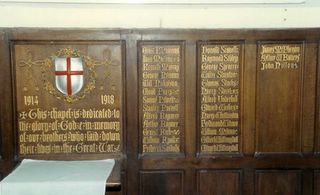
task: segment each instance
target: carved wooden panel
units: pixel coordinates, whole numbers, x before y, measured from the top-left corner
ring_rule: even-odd
[[[276,195],[300,195],[301,193],[302,188],[301,181],[301,172],[297,170],[262,170],[256,172],[256,190],[255,194],[258,195],[271,195],[269,194]]]
[[[197,180],[198,195],[210,195],[214,194],[221,195],[225,194],[232,195],[240,195],[242,190],[242,178],[241,171],[239,170],[202,170],[197,172]]]
[[[184,175],[182,171],[140,171],[140,193],[138,194],[145,195],[165,195],[184,195],[183,188],[184,179]]]
[[[301,132],[300,128],[301,120],[301,96],[304,55],[304,47],[303,42],[282,42],[259,42],[258,47],[257,78],[256,131],[256,148],[257,154],[280,153],[301,153]]]
[[[198,98],[198,138],[198,152],[201,154],[221,154],[219,155],[238,154],[241,150],[241,142],[240,133],[241,129],[240,118],[241,113],[240,109],[241,105],[241,87],[242,79],[240,79],[242,75],[242,61],[243,59],[242,42],[198,42]]]
[[[138,50],[139,54],[139,63],[140,107],[140,135],[141,145],[140,150],[142,154],[177,153],[183,153],[184,143],[183,139],[184,131],[184,46],[182,42],[164,42],[160,41],[154,42],[145,42],[139,42],[139,46]]]
[[[95,154],[104,156],[106,154],[120,154],[122,150],[122,131],[124,127],[124,108],[123,73],[124,69],[123,52],[123,43],[115,41],[94,43],[90,42],[13,42],[13,65],[15,77],[15,81],[18,139],[18,149],[20,156],[39,156],[52,155],[56,156],[73,155],[79,157],[88,154]]]

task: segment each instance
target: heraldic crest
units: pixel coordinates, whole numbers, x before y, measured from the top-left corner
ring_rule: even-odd
[[[43,60],[33,60],[32,55],[26,60],[20,61],[20,66],[25,66],[30,69],[35,66],[41,67],[41,73],[43,84],[43,88],[50,94],[54,96],[58,99],[63,100],[66,102],[71,103],[85,98],[87,94],[91,93],[96,86],[96,76],[97,78],[96,69],[97,66],[104,66],[108,67],[114,63],[110,58],[110,56],[106,56],[109,57],[103,61],[98,61],[91,58],[90,56],[84,55],[79,50],[72,48],[62,48],[55,53],[50,57]],[[31,72],[33,70],[28,70]],[[108,75],[107,73],[104,75]]]

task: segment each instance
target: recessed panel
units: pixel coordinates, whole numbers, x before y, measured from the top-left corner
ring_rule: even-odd
[[[140,136],[142,144],[140,149],[143,154],[172,153],[181,153],[183,150],[184,118],[184,72],[183,65],[184,51],[182,42],[140,42],[139,49],[139,59],[140,63],[139,72],[140,76],[139,80],[140,84]]]
[[[300,130],[301,110],[301,98],[303,63],[304,59],[302,42],[259,42],[258,47],[257,78],[256,128],[257,133],[256,134],[256,151],[259,153],[297,153],[301,152],[301,134]]]
[[[201,195],[224,194],[233,195],[240,195],[242,187],[241,186],[242,184],[241,171],[237,170],[202,170],[198,172],[197,176],[198,194]]]
[[[300,195],[301,193],[301,175],[300,171],[290,170],[286,171],[274,170],[275,171],[269,170],[265,170],[267,171],[257,171],[256,174],[256,190],[255,194],[258,195]]]
[[[320,195],[320,172],[319,170],[315,170],[317,171],[314,171],[314,186],[313,184],[314,188],[314,195]]]
[[[141,171],[140,174],[140,193],[138,194],[145,195],[183,195],[183,179],[184,175],[182,171]]]
[[[241,43],[227,42],[200,42],[198,45],[198,96],[198,121],[199,135],[198,146],[200,154],[225,154],[240,153],[240,106],[241,74],[243,54]]]
[[[73,43],[17,42],[13,48],[13,61],[15,78],[17,127],[18,131],[18,150],[20,156],[37,156],[53,155],[57,156],[95,154],[119,154],[122,150],[123,108],[123,73],[122,46],[121,42],[88,43],[90,42]]]

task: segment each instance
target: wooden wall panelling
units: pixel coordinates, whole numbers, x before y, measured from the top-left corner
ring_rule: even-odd
[[[125,81],[124,77],[125,65],[123,61],[124,50],[124,43],[117,41],[93,42],[66,42],[54,41],[48,42],[44,41],[38,42],[31,41],[23,42],[16,41],[12,44],[14,80],[16,95],[17,131],[19,156],[24,157],[42,158],[63,157],[67,154],[71,158],[103,158],[107,156],[120,158],[123,150],[123,130],[125,126],[124,85]],[[66,79],[56,80],[58,63],[63,64],[67,59],[71,68],[77,67],[79,63],[84,64],[81,73],[84,81],[76,95],[69,96],[75,89],[71,82],[76,82],[74,77],[67,82],[68,86],[64,91],[63,83]],[[67,97],[61,93],[68,93]]]
[[[305,45],[304,72],[302,86],[302,100],[301,131],[301,149],[304,155],[313,155],[315,143],[315,133],[316,127],[315,129],[316,97],[316,92],[317,64],[318,56],[317,58],[318,50],[318,46],[317,42],[313,39],[307,38]]]
[[[197,173],[197,189],[198,195],[224,194],[233,195],[241,195],[242,193],[242,186],[243,182],[242,175],[242,171],[240,170],[199,170]]]
[[[4,104],[3,95],[1,95],[2,94],[4,94],[4,89],[2,84],[0,90],[1,94],[0,92],[0,161],[4,160],[3,159],[3,147],[4,129],[3,125],[4,123],[2,115],[2,109],[3,105],[1,104]],[[0,55],[2,59],[2,56],[5,56],[4,49],[6,45],[5,38],[5,33],[4,31],[0,31]],[[2,71],[4,69],[5,65],[0,62],[0,71]],[[1,81],[2,82],[4,80],[1,80]],[[2,78],[2,76],[0,77]]]
[[[128,30],[121,33],[121,40],[126,40],[126,65],[127,63],[126,77],[127,81],[126,86],[126,107],[127,117],[125,145],[126,145],[126,153],[124,157],[125,164],[124,168],[126,171],[126,187],[122,189],[123,193],[128,194],[138,194],[139,186],[139,176],[140,162],[138,158],[139,152],[138,147],[139,139],[138,135],[139,129],[138,124],[138,117],[139,113],[138,100],[139,93],[138,92],[138,60],[137,56],[138,52],[137,47],[137,40],[141,40],[141,36],[140,32]]]
[[[314,177],[313,184],[313,188],[314,186],[313,191],[314,192],[313,195],[320,195],[320,171],[318,170],[314,170],[314,175],[313,179]]]
[[[242,170],[243,176],[243,188],[242,195],[255,195],[255,191],[254,187],[255,181],[255,169],[253,168],[245,168]]]
[[[3,131],[2,110],[2,105],[4,101],[3,102],[2,98],[0,94],[0,161],[4,160],[3,159],[3,139],[2,141],[3,137],[4,129]],[[4,54],[2,53],[5,46],[6,45],[5,40],[5,32],[1,31],[0,31],[0,56],[3,56]],[[0,64],[0,71],[2,70],[3,64]],[[3,90],[1,86],[0,90],[1,94],[3,94]]]
[[[256,114],[256,147],[257,155],[278,154],[301,155],[301,130],[302,102],[304,62],[304,41],[258,41],[257,93]]]
[[[126,65],[124,75],[126,83],[124,97],[126,116],[123,138],[123,156],[122,192],[113,192],[113,194],[189,194],[194,195],[204,191],[213,192],[214,182],[211,183],[210,178],[228,177],[232,178],[229,182],[234,182],[240,169],[241,183],[233,188],[239,188],[242,195],[252,195],[259,193],[274,194],[273,189],[277,189],[284,194],[310,194],[311,181],[310,170],[319,168],[319,159],[308,155],[312,152],[313,144],[313,138],[314,112],[318,114],[316,120],[319,126],[319,91],[320,81],[318,72],[317,89],[317,110],[315,111],[315,82],[318,40],[320,34],[319,30],[211,30],[147,30],[68,30],[54,29],[48,30],[40,29],[8,29],[8,38],[5,38],[0,49],[0,53],[7,57],[0,61],[0,79],[2,83],[9,83],[8,87],[1,85],[0,100],[7,104],[0,103],[2,132],[6,134],[2,138],[4,145],[8,146],[2,155],[7,161],[1,165],[0,172],[8,173],[12,168],[6,164],[14,158],[13,143],[13,120],[12,97],[8,39],[14,42],[32,41],[57,42],[90,42],[94,44],[101,42],[123,40],[125,44],[123,55]],[[196,91],[199,87],[197,72],[199,56],[197,46],[200,41],[204,43],[222,43],[241,42],[243,54],[241,100],[241,152],[245,155],[238,158],[223,158],[231,155],[222,155],[216,158],[217,154],[197,155],[199,143],[199,139],[198,98]],[[142,129],[139,125],[139,96],[141,92],[140,88],[139,63],[138,56],[140,51],[138,43],[150,42],[183,43],[184,70],[183,71],[184,111],[183,115],[184,133],[180,140],[183,146],[180,154],[158,153],[151,155],[141,155],[141,135]],[[258,46],[262,43],[297,44],[304,43],[301,65],[299,70],[267,70],[270,74],[266,75],[260,70],[259,53]],[[300,158],[289,158],[284,155],[275,155],[279,158],[269,158],[257,159],[252,156],[256,152],[260,154],[280,153],[299,154]],[[266,121],[259,113],[261,107],[270,111]],[[319,141],[320,137],[319,132],[315,137],[316,144],[314,148],[315,153],[320,151]],[[315,185],[315,194],[319,191]],[[284,96],[276,97],[283,92]],[[272,128],[281,126],[285,128]],[[287,72],[283,77],[282,72]],[[320,129],[317,125],[316,132]],[[315,180],[318,172],[315,172]],[[225,190],[232,190],[231,187]],[[303,169],[302,175],[300,169]]]
[[[139,89],[140,93],[139,97],[140,115],[139,113],[140,127],[140,151],[141,155],[160,155],[164,154],[169,155],[184,155],[185,147],[184,136],[185,132],[184,125],[184,105],[185,100],[184,89],[184,52],[185,50],[183,42],[152,41],[143,41],[138,43],[139,59]]]
[[[309,168],[307,169],[303,169],[302,172],[302,178],[301,176],[302,184],[302,189],[301,194],[306,195],[313,194],[314,188],[314,181],[313,183],[314,177],[314,170]]]
[[[202,41],[198,43],[198,73],[197,90],[198,94],[197,99],[198,104],[197,117],[198,124],[197,147],[197,153],[202,156],[237,156],[242,155],[242,123],[241,119],[242,115],[243,87],[243,77],[244,45],[242,41]]]
[[[140,174],[140,190],[139,194],[144,195],[177,195],[184,195],[184,172],[180,170],[160,170],[156,171],[141,171]]]
[[[257,59],[256,55],[257,48],[256,41],[253,37],[248,37],[245,42],[244,49],[245,54],[243,68],[243,99],[242,114],[241,118],[242,122],[242,127],[243,149],[244,155],[248,155],[252,156],[255,151],[255,116],[256,112],[255,107],[256,95],[256,69]]]
[[[10,35],[9,30],[5,29],[1,30],[2,35],[2,39],[0,42],[0,53],[1,57],[0,64],[0,72],[1,70],[0,82],[2,83],[0,89],[0,100],[1,107],[0,105],[1,119],[1,140],[2,154],[3,164],[2,162],[3,170],[3,176],[7,175],[14,166],[13,162],[15,157],[14,145],[13,112],[12,107],[13,109],[13,93],[11,88],[12,84],[12,75],[10,63]]]
[[[274,195],[300,195],[302,191],[301,176],[301,171],[297,170],[258,170],[256,173],[255,195],[269,195],[271,194]]]
[[[316,103],[315,120],[315,143],[314,152],[316,156],[320,156],[320,59],[320,41],[318,41],[318,47],[317,45],[318,50],[317,57],[317,64],[316,87]]]
[[[139,88],[140,110],[139,118],[140,122],[139,129],[139,154],[143,165],[142,170],[149,165],[155,169],[160,169],[159,165],[149,162],[158,158],[167,159],[163,169],[182,168],[175,165],[175,158],[184,158],[186,154],[185,130],[185,104],[186,99],[185,92],[185,70],[186,62],[185,58],[186,44],[184,40],[175,40],[170,36],[166,36],[162,39],[161,35],[154,40],[149,41],[148,37],[153,35],[152,34],[144,35],[142,39],[138,44],[139,69]],[[168,191],[162,191],[170,194],[183,193],[184,184],[181,184],[181,189],[168,189]],[[144,180],[140,180],[140,193],[145,194],[149,194],[148,188],[144,188]],[[167,186],[166,182],[162,184]],[[148,101],[154,99],[156,101]],[[158,177],[162,178],[162,174]]]
[[[183,124],[184,122],[184,136],[181,138],[184,146],[184,151],[182,155],[169,155],[171,154],[148,157],[146,156],[141,159],[142,163],[143,169],[175,169],[179,168],[184,170],[185,180],[184,191],[190,194],[196,194],[196,186],[195,169],[193,165],[198,165],[201,160],[196,158],[196,109],[196,74],[194,74],[196,71],[196,41],[202,37],[190,31],[178,31],[169,33],[164,30],[157,31],[151,30],[142,31],[142,40],[149,42],[158,41],[162,42],[175,43],[173,42],[183,43],[184,47],[184,50],[182,54],[184,57],[183,72],[181,72],[184,76],[184,97],[183,97],[185,104],[183,109],[185,110]],[[185,165],[190,164],[190,167]]]
[[[1,114],[2,116],[1,111],[1,107],[2,107],[0,103],[0,161],[4,160],[3,159],[2,155],[3,147],[3,143],[2,145],[3,141],[2,142],[3,135],[2,137],[3,133],[2,124],[2,119]]]
[[[10,39],[18,41],[18,40],[39,41],[96,41],[111,41],[120,40],[121,35],[121,31],[116,29],[117,30],[107,29],[109,30],[103,29],[87,29],[83,30],[77,29],[56,29],[50,28],[52,29],[24,28],[10,28],[6,30],[10,33]]]
[[[197,139],[196,115],[197,115],[195,102],[197,102],[196,91],[197,87],[196,86],[196,75],[195,73],[197,69],[196,64],[197,66],[196,59],[196,42],[195,37],[185,39],[186,48],[185,49],[185,87],[185,137],[185,152],[186,158],[194,164],[199,163],[199,159],[196,158],[196,143]],[[196,188],[196,183],[195,170],[194,166],[189,166],[185,171],[185,183],[186,183],[185,187],[184,192],[188,192],[190,194],[195,194]]]
[[[25,40],[32,41],[37,40],[37,41],[41,40],[48,41],[46,40],[55,41],[72,41],[76,40],[80,41],[95,40],[120,40],[120,35],[119,31],[115,30],[111,30],[107,32],[100,30],[98,31],[94,30],[90,31],[70,30],[61,31],[63,30],[52,30],[26,29],[6,29],[8,33],[9,38],[8,38],[11,42],[21,40]],[[10,93],[2,93],[6,94],[8,98],[6,106],[10,106],[11,100],[16,99],[8,96],[13,93],[10,88]],[[14,149],[10,146],[7,151],[10,154],[14,155],[16,153],[9,151]],[[9,134],[16,131],[14,129],[7,128]],[[12,109],[7,109],[6,114],[12,112]],[[7,124],[12,127],[13,121],[10,125],[9,121]],[[1,66],[4,68],[11,68],[8,66]],[[13,143],[13,140],[18,140],[15,138],[10,139]],[[6,48],[6,52],[10,52],[8,48]],[[7,84],[10,79],[7,79]]]
[[[110,31],[106,32],[100,31],[91,31],[93,32],[74,30],[67,30],[63,32],[60,30],[56,31],[52,30],[48,30],[40,31],[32,29],[26,29],[28,30],[23,30],[23,32],[19,30],[12,30],[12,35],[10,32],[10,39],[14,41],[19,40],[27,40],[32,41],[35,39],[39,40],[41,39],[45,41],[49,40],[60,41],[70,41],[74,40],[81,41],[87,41],[87,39],[103,40],[111,40],[120,41],[119,37],[119,32]],[[123,160],[123,169],[125,169],[125,160]],[[5,151],[9,151],[12,147],[7,147],[9,148]],[[9,66],[0,66],[6,68],[11,67]],[[8,128],[8,132],[13,132],[13,128],[12,131]],[[5,112],[11,112],[11,109],[9,109]],[[6,168],[7,171],[10,171],[11,169]],[[125,148],[124,146],[123,151],[125,154]],[[9,51],[8,47],[6,51]],[[14,140],[12,137],[11,141]],[[126,88],[122,88],[120,89],[124,89]],[[6,93],[2,93],[0,94],[4,94]],[[10,153],[14,154],[13,152]],[[10,103],[10,101],[7,102]],[[7,105],[10,106],[10,104]]]

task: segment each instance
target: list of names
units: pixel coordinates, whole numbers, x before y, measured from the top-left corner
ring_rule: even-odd
[[[240,86],[239,80],[240,74],[240,61],[241,45],[237,44],[203,44],[200,48],[200,80],[200,122],[201,126],[200,139],[200,153],[207,153],[232,152],[239,152],[239,114],[240,106],[239,102]]]
[[[142,45],[142,62],[141,81],[142,107],[142,153],[180,153],[181,131],[181,84],[180,80],[181,64],[181,45]]]

